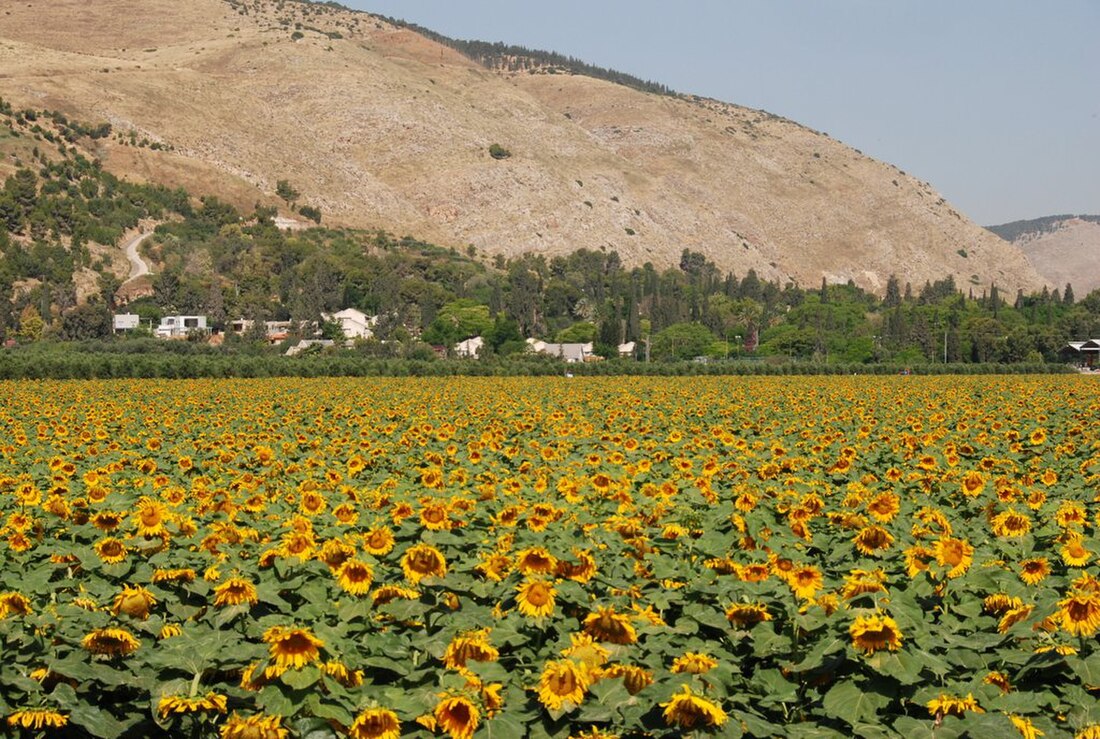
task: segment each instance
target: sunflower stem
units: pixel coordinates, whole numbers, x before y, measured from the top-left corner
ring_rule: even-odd
[[[191,684],[189,696],[192,697],[196,696],[197,694],[201,679],[202,672],[200,670],[194,674]]]

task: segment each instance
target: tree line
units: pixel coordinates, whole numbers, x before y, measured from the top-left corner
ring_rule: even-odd
[[[235,319],[315,324],[332,337],[336,333],[323,316],[350,306],[379,317],[373,339],[362,344],[361,353],[380,359],[430,361],[464,338],[483,336],[486,355],[508,356],[522,353],[528,336],[562,342],[592,342],[597,354],[617,358],[621,345],[634,343],[634,359],[652,361],[777,359],[835,365],[1054,362],[1068,340],[1100,335],[1100,291],[1077,300],[1070,285],[1033,294],[1002,295],[997,287],[958,286],[951,277],[917,286],[891,275],[881,297],[851,283],[810,287],[761,279],[751,268],[741,275],[720,269],[702,254],[685,248],[677,265],[662,268],[649,263],[628,268],[615,251],[579,249],[567,255],[490,256],[472,247],[460,250],[383,232],[317,227],[290,233],[275,227],[276,208],[258,204],[248,213],[216,198],[121,180],[63,141],[48,150],[29,126],[45,121],[74,130],[72,123],[8,109],[8,131],[35,144],[30,159],[4,180],[0,193],[0,338],[25,344],[45,340],[111,339],[111,312],[137,312],[146,325],[168,314],[204,314],[219,333]],[[155,267],[151,295],[123,306],[118,303],[119,279],[100,245],[113,246],[142,219],[162,221],[143,249]],[[238,339],[260,345],[264,338],[261,330]],[[76,294],[77,277],[84,281],[84,295]],[[309,333],[291,331],[290,342]]]

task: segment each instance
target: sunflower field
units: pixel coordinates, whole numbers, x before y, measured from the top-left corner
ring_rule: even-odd
[[[1100,737],[1100,395],[1092,377],[997,378],[543,378],[180,380],[0,383],[0,722],[10,736],[396,739],[400,737],[895,737]]]

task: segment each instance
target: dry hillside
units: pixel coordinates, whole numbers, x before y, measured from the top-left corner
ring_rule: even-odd
[[[1100,287],[1100,216],[1060,216],[1021,222],[990,228],[996,232],[1004,231],[1003,236],[1011,239],[1048,283],[1060,287],[1071,283],[1077,296],[1083,296]]]
[[[366,14],[292,2],[204,0],[32,0],[6,4],[0,19],[0,95],[20,106],[55,109],[88,122],[110,121],[115,134],[96,151],[111,171],[222,196],[244,206],[273,201],[277,179],[288,179],[329,223],[378,228],[461,247],[471,244],[490,254],[563,253],[583,247],[616,249],[628,263],[676,264],[684,247],[703,252],[723,268],[812,285],[850,280],[880,292],[891,272],[916,286],[952,273],[958,283],[1036,289],[1043,281],[1017,249],[964,218],[931,187],[822,134],[763,112],[708,100],[652,95],[580,75],[490,72],[445,46]],[[496,160],[487,153],[495,142],[512,156]]]

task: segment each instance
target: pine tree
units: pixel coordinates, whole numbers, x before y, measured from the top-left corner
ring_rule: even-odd
[[[885,308],[895,308],[901,304],[900,284],[896,275],[891,274],[888,279],[884,301]]]

